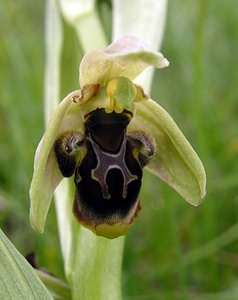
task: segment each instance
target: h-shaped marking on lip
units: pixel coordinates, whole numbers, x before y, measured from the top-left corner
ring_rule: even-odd
[[[112,169],[119,169],[123,176],[123,191],[122,195],[125,200],[127,193],[127,187],[130,182],[134,180],[138,179],[137,175],[133,175],[128,168],[125,161],[126,145],[126,137],[125,134],[119,151],[115,154],[106,152],[101,149],[99,145],[96,144],[90,136],[89,141],[91,142],[92,146],[97,158],[97,167],[91,170],[91,174],[92,178],[99,182],[101,186],[102,190],[103,198],[110,199],[111,197],[108,190],[108,186],[106,180],[108,172]]]

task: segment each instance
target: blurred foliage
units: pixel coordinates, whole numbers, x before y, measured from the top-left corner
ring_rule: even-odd
[[[205,0],[197,1],[181,0],[169,2],[167,24],[162,51],[171,63],[169,68],[155,73],[152,95],[173,117],[196,150],[204,163],[208,178],[207,196],[205,201],[199,208],[191,207],[178,195],[155,177],[146,172],[141,196],[143,211],[128,235],[125,250],[123,270],[123,292],[127,299],[149,300],[158,299],[224,299],[229,300],[238,298],[238,165],[238,106],[237,102],[238,86],[238,71],[234,54],[238,52],[238,15],[237,2],[233,0],[226,2],[222,0],[212,1]],[[29,200],[28,191],[32,174],[32,168],[35,149],[44,131],[43,124],[44,40],[44,1],[14,1],[6,0],[0,2],[0,76],[1,88],[0,111],[0,226],[23,255],[35,251],[42,266],[63,278],[63,269],[57,231],[56,217],[52,205],[44,235],[37,234],[31,229],[28,218]],[[76,35],[68,25],[64,24],[65,45],[62,57],[62,96],[74,89],[78,89],[78,67],[82,54]],[[109,1],[98,1],[98,6],[108,38],[111,32],[111,5]]]

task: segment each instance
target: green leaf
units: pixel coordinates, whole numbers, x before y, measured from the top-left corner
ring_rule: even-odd
[[[121,237],[111,240],[101,237],[96,236],[90,231],[80,226],[76,232],[77,234],[77,239],[74,239],[72,261],[74,268],[72,271],[71,283],[72,295],[72,300],[121,300],[121,270],[123,249],[125,238]]]
[[[206,176],[204,168],[198,156],[171,117],[162,107],[152,100],[151,100],[136,104],[136,115],[133,119],[129,128],[129,130],[142,130],[146,132],[156,140],[157,150],[155,155],[147,167],[151,172],[158,176],[173,188],[187,201],[191,204],[196,206],[200,204],[206,193]]]
[[[34,270],[21,254],[17,250],[11,242],[7,238],[0,229],[0,299],[25,300],[35,299],[37,300],[42,299],[46,300],[49,299],[53,299],[52,297],[44,285],[40,280],[36,274]]]

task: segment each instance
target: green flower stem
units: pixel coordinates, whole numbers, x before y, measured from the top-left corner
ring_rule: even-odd
[[[58,226],[60,241],[61,248],[64,261],[64,268],[66,277],[69,281],[73,270],[72,270],[70,262],[71,260],[71,251],[73,251],[72,245],[73,237],[73,227],[72,204],[72,199],[70,199],[70,196],[74,196],[72,194],[69,180],[64,179],[61,183],[57,188],[55,192],[55,203]]]
[[[124,237],[121,237],[114,240],[109,240],[105,238],[96,236],[88,230],[81,227],[78,237],[77,249],[78,255],[75,255],[75,264],[77,267],[74,274],[72,284],[72,293],[73,299],[92,300],[90,299],[105,300],[121,300],[121,268],[123,253],[124,241]]]

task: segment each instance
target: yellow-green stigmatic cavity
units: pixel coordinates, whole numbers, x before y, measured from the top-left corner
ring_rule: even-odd
[[[107,95],[109,98],[108,106],[104,110],[108,113],[110,113],[114,111],[117,113],[121,113],[122,111],[126,109],[130,109],[132,106],[137,94],[137,89],[133,82],[129,79],[124,77],[118,77],[114,79],[113,79],[108,83],[106,91]]]

